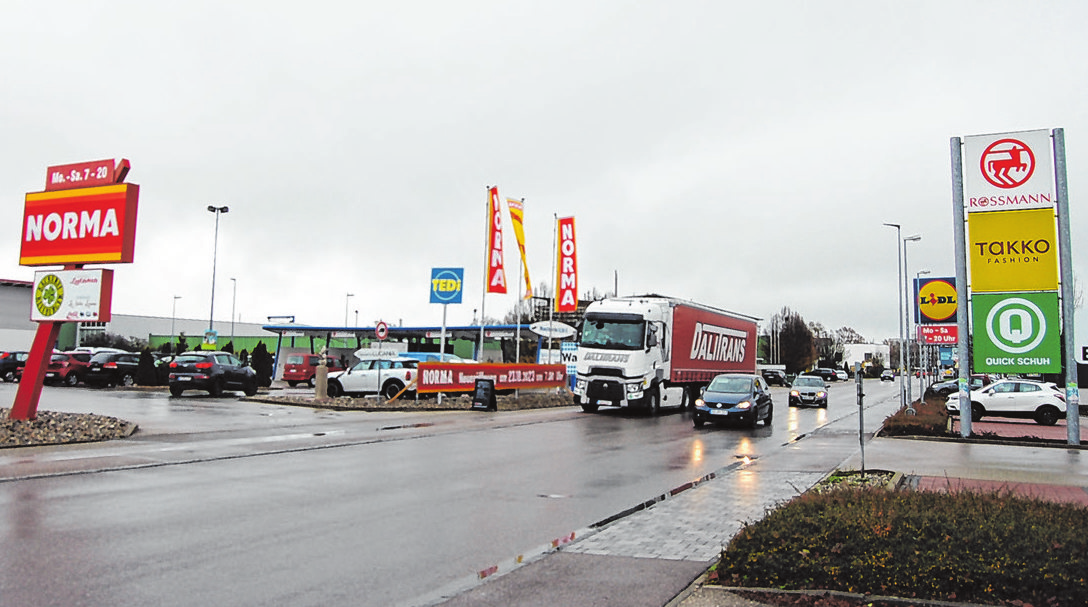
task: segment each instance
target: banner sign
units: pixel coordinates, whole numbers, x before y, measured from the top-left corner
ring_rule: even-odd
[[[431,268],[431,278],[430,303],[453,304],[458,304],[462,303],[464,268]]]
[[[139,186],[134,184],[118,184],[106,186],[26,194],[22,223],[20,265],[34,266],[39,265],[100,263],[112,262],[131,263],[133,259]]]
[[[37,321],[108,322],[111,318],[111,307],[113,270],[105,269],[92,269],[88,270],[60,270],[35,272],[33,287],[33,301],[30,320]]]
[[[942,344],[940,345],[954,344],[958,342],[958,327],[956,324],[936,325],[928,325],[924,324],[918,326],[918,337],[924,344]]]
[[[1057,200],[1054,188],[1054,175],[1049,130],[1039,130],[964,137],[964,203],[968,213],[1025,209],[1053,208]]]
[[[944,367],[950,367],[954,365],[956,360],[954,348],[949,346],[941,346],[939,349],[939,355],[940,365]]]
[[[101,160],[53,166],[47,168],[46,191],[93,187],[117,183],[122,183],[130,168],[130,163],[126,158],[117,163],[112,159]]]
[[[559,364],[547,365],[536,364],[468,363],[455,363],[423,362],[418,365],[418,375],[417,392],[422,393],[447,392],[471,392],[475,387],[475,379],[492,379],[495,383],[495,388],[499,390],[561,387],[567,385],[566,365]]]
[[[972,311],[974,346],[974,370],[981,372],[1008,373],[1056,373],[1062,370],[1058,296],[1056,292],[1039,293],[1016,293],[976,294],[972,296]]]
[[[521,299],[530,299],[532,296],[532,289],[526,255],[524,231],[524,204],[523,200],[507,198],[507,203],[512,225],[520,252],[525,289]]]
[[[486,293],[498,293],[503,294],[507,293],[506,279],[504,270],[502,232],[502,204],[496,187],[489,188],[488,215],[489,220],[488,227],[486,282]]]
[[[1042,291],[1058,289],[1058,248],[1054,212],[1048,209],[992,213],[976,213],[968,216],[969,239],[967,243],[972,292]]]
[[[577,270],[576,247],[574,217],[565,218],[559,218],[557,228],[559,236],[557,256],[557,266],[555,308],[555,312],[577,312],[578,301],[577,286]]]
[[[948,323],[955,319],[957,313],[956,282],[955,276],[929,279],[914,279],[915,303],[914,318],[915,322],[928,324],[939,323]]]

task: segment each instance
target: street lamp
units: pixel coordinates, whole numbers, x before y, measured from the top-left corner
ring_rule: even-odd
[[[347,327],[349,320],[349,305],[350,299],[355,295],[351,293],[346,293],[345,307],[345,311],[344,326]]]
[[[176,354],[176,345],[174,340],[175,330],[176,308],[176,301],[182,297],[174,294],[173,299],[172,310],[171,325],[170,348],[170,354]]]
[[[215,214],[215,234],[213,244],[213,267],[210,310],[209,319],[209,332],[213,331],[214,307],[215,291],[216,269],[217,247],[219,218],[220,214],[229,212],[229,206],[223,206],[220,207],[209,205],[206,210]]]
[[[234,338],[235,309],[236,299],[236,291],[237,283],[236,278],[233,277],[229,279],[232,281],[232,300],[231,323],[231,342],[232,349],[236,349],[233,344]]]
[[[919,394],[921,399],[924,394],[924,380],[923,376],[925,368],[922,355],[923,344],[919,341],[918,347],[919,355]],[[925,269],[916,271],[916,279],[914,284],[916,290],[919,286],[920,276],[930,274],[930,270]],[[916,309],[920,305],[917,296],[914,296],[914,304]],[[916,325],[920,326],[921,322],[921,315],[917,315]],[[917,340],[917,335],[914,335],[913,339]],[[916,331],[917,334],[917,326]]]
[[[909,340],[908,343],[908,350],[906,358],[906,371],[908,378],[906,382],[908,407],[908,411],[913,412],[913,401],[911,383],[909,380],[909,375],[911,371],[911,361],[909,349]],[[909,264],[907,254],[907,242],[916,242],[921,240],[921,235],[912,235],[903,238],[903,264],[905,272],[909,275]],[[909,327],[909,316],[908,317],[908,329]],[[909,314],[909,306],[908,313]]]
[[[904,280],[903,271],[903,248],[900,224],[884,223],[883,225],[897,229],[897,240],[896,238],[898,259],[897,263],[898,273],[898,287],[899,293],[897,303],[899,322],[899,356],[898,364],[900,380],[901,408],[906,406],[906,394],[904,385],[903,356],[905,336],[904,329],[904,318],[903,307],[904,295],[903,284]]]

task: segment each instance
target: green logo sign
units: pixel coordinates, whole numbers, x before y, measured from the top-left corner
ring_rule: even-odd
[[[1062,371],[1058,297],[1056,292],[1023,292],[1025,293],[974,294],[972,298],[972,310],[974,346],[974,367],[976,371],[1004,373],[1056,373]]]

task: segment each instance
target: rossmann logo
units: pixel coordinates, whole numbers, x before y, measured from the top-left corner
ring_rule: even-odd
[[[696,323],[692,341],[691,360],[698,360],[720,362],[743,362],[745,358],[747,338],[747,333],[739,330],[702,323]]]

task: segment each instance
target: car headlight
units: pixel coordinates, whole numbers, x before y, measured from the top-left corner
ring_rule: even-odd
[[[790,396],[797,397],[801,396],[798,390],[793,390],[790,392]]]
[[[626,384],[626,393],[634,393],[642,391],[642,385],[637,383]]]
[[[735,405],[735,408],[743,410],[749,409],[751,406],[751,402],[749,401],[743,401]]]
[[[817,397],[820,398],[826,398],[827,396],[827,392],[823,391],[817,393]]]

